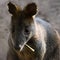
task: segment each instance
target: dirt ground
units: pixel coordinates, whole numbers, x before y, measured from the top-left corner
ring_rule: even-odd
[[[7,54],[8,47],[8,43],[9,31],[10,26],[11,16],[8,11],[7,3],[10,1],[12,1],[14,3],[19,5],[19,7],[20,5],[22,9],[25,5],[26,5],[31,2],[35,2],[37,4],[39,13],[37,14],[42,18],[48,20],[52,25],[53,27],[57,29],[60,34],[60,0],[0,0],[0,60],[6,60],[6,58],[5,58]]]

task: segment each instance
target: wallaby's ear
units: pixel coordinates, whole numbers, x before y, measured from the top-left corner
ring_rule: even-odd
[[[20,8],[19,7],[14,5],[13,3],[9,2],[8,5],[9,10],[8,10],[12,15],[17,14],[18,11],[20,11]]]
[[[36,14],[37,10],[37,5],[35,3],[31,3],[27,5],[24,9],[25,13],[29,16],[32,16]]]

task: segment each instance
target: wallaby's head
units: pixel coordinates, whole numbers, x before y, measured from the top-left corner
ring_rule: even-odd
[[[9,10],[8,10],[10,14],[12,14],[11,27],[11,31],[14,44],[14,47],[17,49],[21,49],[19,48],[22,47],[26,42],[27,44],[27,40],[33,36],[35,32],[34,29],[35,31],[35,27],[33,17],[36,13],[37,11],[37,7],[35,3],[26,4],[28,5],[26,6],[22,9],[19,7],[10,2],[9,1],[8,6]],[[30,37],[28,36],[31,35]],[[19,47],[19,46],[20,46],[20,47]]]

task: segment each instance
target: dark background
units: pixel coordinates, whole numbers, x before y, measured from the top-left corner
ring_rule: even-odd
[[[60,34],[60,0],[0,0],[0,60],[6,60],[6,58],[5,58],[7,54],[8,47],[8,43],[9,31],[10,24],[11,18],[11,16],[8,11],[7,3],[10,1],[11,1],[16,4],[20,6],[21,6],[22,9],[25,5],[26,5],[31,2],[36,2],[36,3],[38,7],[38,13],[39,11],[38,16],[39,16],[43,19],[45,19],[49,21],[52,25],[53,27],[57,29]]]

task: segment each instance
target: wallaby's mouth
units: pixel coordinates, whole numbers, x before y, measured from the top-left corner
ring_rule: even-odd
[[[25,46],[29,48],[30,50],[34,52],[35,51],[32,47],[27,44],[28,42],[31,38],[33,34],[32,33],[31,31],[29,35],[29,36],[26,42],[25,41],[23,45],[19,45],[20,49],[20,51],[22,51],[24,47]]]

